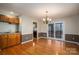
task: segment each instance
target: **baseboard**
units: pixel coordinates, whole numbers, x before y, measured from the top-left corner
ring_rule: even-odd
[[[65,40],[65,42],[73,43],[79,45],[79,43],[77,42],[69,41]]]
[[[39,39],[44,38],[48,38],[46,37],[39,37]]]
[[[79,43],[77,42],[72,41],[68,41],[64,39],[63,40],[59,39],[55,39],[57,38],[51,40],[55,40],[62,41],[72,43],[79,45]],[[49,38],[48,37],[48,39],[49,39]]]
[[[34,41],[32,40],[34,39],[30,40],[20,43],[22,44],[32,41]]]
[[[67,42],[79,45],[79,43],[77,42],[70,41],[64,40],[58,40],[61,41]],[[54,38],[54,40],[55,40],[55,39]],[[56,40],[57,40],[57,39],[56,38]]]
[[[61,41],[72,43],[79,45],[79,43],[77,42],[70,41],[64,40],[58,40]],[[55,40],[55,39],[54,38],[54,40]],[[56,38],[56,40],[57,40],[57,39]]]

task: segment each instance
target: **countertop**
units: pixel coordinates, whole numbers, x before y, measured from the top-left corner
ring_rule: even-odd
[[[0,32],[0,35],[5,34],[9,34],[20,33],[18,32]]]

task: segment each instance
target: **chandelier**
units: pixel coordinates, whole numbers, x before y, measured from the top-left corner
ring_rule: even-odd
[[[48,24],[50,21],[51,23],[51,18],[48,17],[48,11],[46,9],[45,13],[46,15],[43,19],[43,23]]]

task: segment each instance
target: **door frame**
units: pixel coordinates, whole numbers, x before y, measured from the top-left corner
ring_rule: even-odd
[[[62,40],[65,40],[65,26],[64,21],[53,21],[52,23],[48,23],[47,28],[47,38],[50,39]],[[63,29],[62,27],[63,31],[63,35],[62,38],[56,38],[55,33],[55,24],[54,26],[54,37],[49,37],[49,32],[48,34],[49,29],[48,25],[49,27],[49,24],[54,24],[56,23],[62,23],[63,25],[62,24]]]

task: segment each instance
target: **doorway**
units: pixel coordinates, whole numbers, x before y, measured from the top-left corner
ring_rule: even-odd
[[[37,22],[33,22],[33,40],[34,38],[37,39]]]
[[[63,24],[65,23],[62,22],[54,22],[50,24],[48,24],[48,37],[51,38],[60,39],[64,39],[64,28]]]

